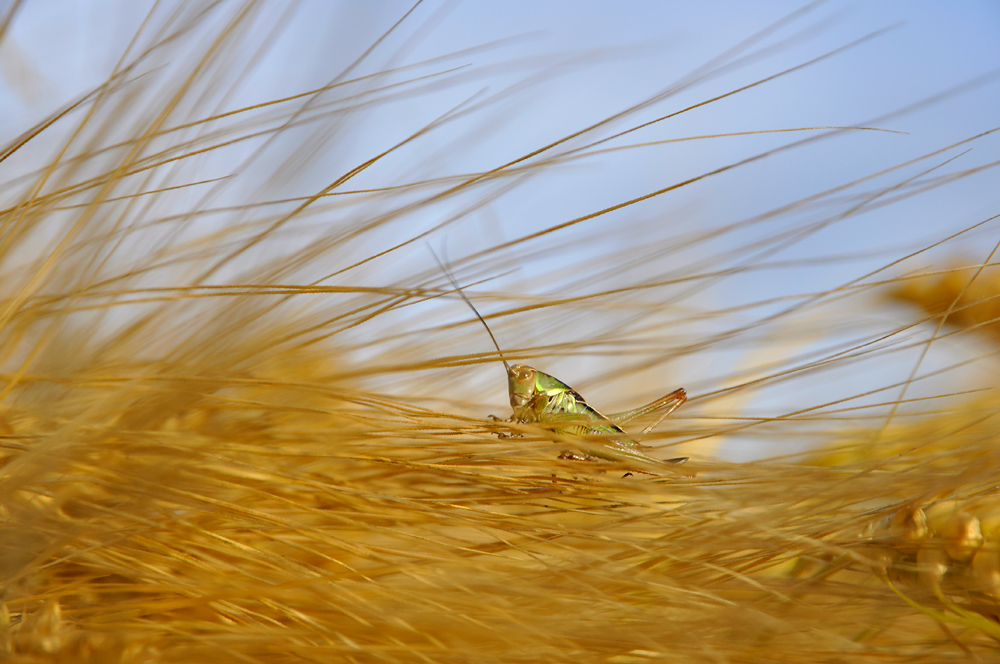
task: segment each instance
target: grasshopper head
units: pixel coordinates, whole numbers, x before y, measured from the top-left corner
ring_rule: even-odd
[[[508,375],[508,382],[511,407],[516,410],[520,408],[530,401],[535,396],[536,390],[536,377],[537,373],[535,369],[524,365],[514,365],[509,368]]]

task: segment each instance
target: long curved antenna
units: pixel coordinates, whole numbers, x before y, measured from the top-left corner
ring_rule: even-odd
[[[503,351],[500,348],[489,326],[473,304],[464,293],[461,287],[450,271],[438,257],[431,246],[428,243],[428,248],[438,265],[445,274],[458,293],[465,302],[472,310],[485,328],[498,352],[500,359],[509,375],[510,372],[510,366],[504,357]]]

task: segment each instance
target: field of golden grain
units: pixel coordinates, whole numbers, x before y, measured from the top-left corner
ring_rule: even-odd
[[[516,89],[446,97],[478,77],[475,49],[415,63],[378,49],[415,17],[401,14],[361,52],[324,65],[325,86],[252,102],[254,58],[275,37],[256,22],[267,2],[157,4],[105,81],[2,145],[0,269],[0,660],[14,662],[609,662],[894,662],[997,661],[1000,644],[1000,460],[997,383],[998,211],[954,220],[836,285],[791,296],[763,289],[742,304],[718,298],[763,270],[785,268],[783,247],[874,209],[904,210],[923,195],[991,173],[995,160],[973,167],[951,160],[967,147],[996,152],[982,132],[936,146],[910,161],[819,186],[812,195],[713,225],[697,216],[668,225],[642,205],[728,173],[763,167],[768,158],[841,139],[890,135],[892,123],[721,128],[713,140],[735,140],[748,131],[777,133],[781,141],[741,158],[565,216],[538,215],[527,231],[509,225],[494,205],[527,186],[543,209],[546,177],[576,178],[594,165],[656,147],[638,128],[696,108],[672,99],[707,76],[758,57],[758,35],[675,85],[590,126],[567,126],[565,135],[479,169],[434,168],[445,156],[490,139]],[[681,467],[563,459],[559,452],[603,443],[489,418],[509,416],[501,357],[428,250],[439,251],[497,336],[505,358],[553,372],[603,408],[633,407],[684,386],[691,399],[642,440],[654,458],[692,457]],[[371,151],[356,139],[363,118],[385,122],[430,108],[432,119]],[[517,63],[506,68],[542,85],[550,80],[546,62]],[[705,92],[698,108],[766,83],[751,76],[722,96]],[[0,30],[19,20],[15,1]]]

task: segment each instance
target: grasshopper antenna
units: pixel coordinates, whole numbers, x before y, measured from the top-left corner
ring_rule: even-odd
[[[440,268],[445,274],[458,293],[465,302],[472,310],[485,328],[498,352],[501,361],[509,375],[511,369],[490,328],[484,319],[470,300],[464,293],[461,287],[450,271],[438,257],[431,246],[428,243],[428,248]]]

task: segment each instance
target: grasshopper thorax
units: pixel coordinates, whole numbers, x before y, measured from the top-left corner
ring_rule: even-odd
[[[508,374],[508,384],[511,407],[516,411],[530,401],[535,395],[537,390],[536,385],[536,381],[537,371],[529,366],[517,364],[509,367]]]

